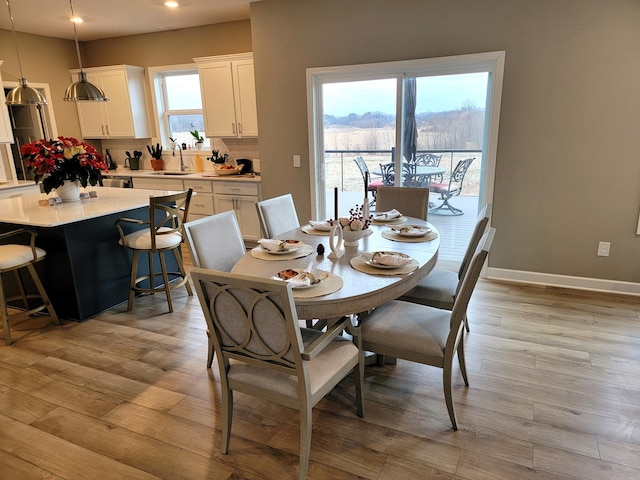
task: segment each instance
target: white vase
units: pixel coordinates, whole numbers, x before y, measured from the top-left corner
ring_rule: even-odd
[[[368,228],[364,230],[355,231],[347,230],[343,230],[343,238],[345,246],[358,246],[359,240],[368,234],[370,230]]]
[[[61,198],[62,202],[72,202],[80,200],[80,184],[77,180],[72,182],[67,180],[63,185],[55,189],[58,196]]]

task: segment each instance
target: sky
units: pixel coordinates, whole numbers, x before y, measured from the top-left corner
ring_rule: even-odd
[[[417,113],[456,110],[470,103],[475,107],[481,108],[485,106],[488,73],[480,73],[425,77],[419,77],[417,81]],[[324,115],[345,116],[351,113],[360,114],[368,112],[380,112],[392,114],[396,114],[395,103],[395,79],[383,79],[341,83],[325,84],[323,88]]]

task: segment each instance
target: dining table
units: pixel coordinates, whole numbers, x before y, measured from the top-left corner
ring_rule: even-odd
[[[330,232],[316,229],[307,224],[279,235],[278,240],[300,241],[305,245],[295,252],[283,254],[271,254],[259,245],[246,253],[232,268],[231,273],[278,279],[277,273],[289,269],[299,272],[310,267],[316,276],[326,275],[325,279],[316,286],[292,289],[298,317],[302,319],[333,319],[352,314],[360,314],[397,298],[410,290],[433,269],[437,261],[440,242],[439,233],[433,225],[421,219],[403,216],[387,221],[374,221],[369,227],[370,233],[358,241],[357,246],[345,246],[343,255],[335,259],[330,246]],[[411,263],[398,268],[375,268],[365,262],[366,255],[374,252],[385,252],[410,257]],[[397,233],[402,226],[424,228],[429,232],[422,236],[405,236]]]

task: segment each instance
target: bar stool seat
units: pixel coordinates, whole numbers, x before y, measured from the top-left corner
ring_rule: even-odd
[[[169,312],[173,312],[171,290],[185,285],[189,297],[193,294],[182,260],[180,248],[183,238],[183,224],[187,218],[192,189],[180,193],[157,196],[151,196],[149,208],[150,220],[141,220],[126,218],[121,218],[116,221],[116,227],[120,236],[119,244],[132,251],[132,264],[127,311],[131,311],[133,307],[133,301],[136,294],[154,294],[162,291],[166,294]],[[149,267],[149,271],[147,275],[138,276],[138,263],[140,253],[147,253]],[[170,250],[174,256],[179,271],[175,272],[167,270],[164,253]],[[153,260],[154,254],[158,257],[161,268],[161,273],[154,272]],[[131,232],[127,232],[127,224],[131,227],[144,226],[144,228]],[[140,284],[145,280],[149,282],[149,287],[145,288]],[[161,284],[156,284],[156,277],[161,277]]]
[[[0,240],[16,237],[30,237],[30,245],[16,244],[8,244],[0,245],[0,275],[10,272],[14,273],[16,284],[19,290],[19,295],[7,297],[5,292],[4,277],[0,283],[0,305],[6,346],[12,344],[9,322],[10,318],[15,323],[24,321],[34,314],[46,309],[56,324],[61,323],[55,311],[35,269],[35,263],[44,260],[47,251],[35,246],[36,231],[25,228],[20,228],[0,235]],[[24,286],[20,272],[24,268],[27,272],[39,293],[27,293]],[[21,299],[23,307],[18,313],[9,315],[8,303]],[[32,308],[30,302],[34,299],[39,300],[38,305]]]

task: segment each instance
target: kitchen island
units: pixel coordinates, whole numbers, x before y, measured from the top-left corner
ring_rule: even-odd
[[[6,232],[24,226],[31,227],[39,233],[35,244],[47,251],[46,260],[39,265],[39,274],[59,317],[81,321],[127,300],[131,267],[131,255],[118,244],[119,236],[114,225],[117,218],[126,217],[147,220],[149,216],[148,208],[150,195],[167,195],[167,190],[142,190],[101,187],[91,188],[97,193],[97,197],[79,201],[45,206],[39,204],[40,200],[52,197],[38,193],[0,199],[0,232]],[[175,258],[167,256],[169,270],[176,270]],[[141,275],[149,271],[146,262],[141,262],[139,271]]]

